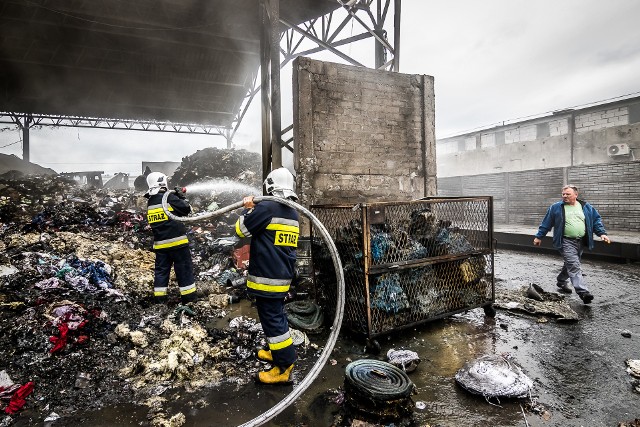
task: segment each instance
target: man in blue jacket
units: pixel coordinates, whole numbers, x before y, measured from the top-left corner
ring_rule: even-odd
[[[593,234],[597,234],[605,243],[610,243],[610,239],[606,234],[600,215],[595,208],[588,203],[578,199],[578,188],[569,184],[562,188],[562,201],[557,202],[550,206],[533,240],[534,245],[539,246],[543,237],[553,228],[553,246],[562,254],[564,261],[563,267],[557,278],[557,286],[561,292],[572,293],[572,288],[566,281],[570,280],[578,295],[585,304],[590,304],[594,297],[589,291],[584,281],[582,274],[580,259],[585,245],[591,250],[594,246]]]
[[[284,300],[295,274],[296,252],[299,234],[298,214],[295,209],[274,201],[265,201],[255,204],[252,195],[243,199],[245,210],[236,223],[236,233],[240,238],[251,237],[248,273],[247,278],[247,292],[255,297],[258,314],[262,327],[267,339],[268,348],[259,350],[257,355],[260,360],[271,362],[274,366],[270,370],[259,372],[258,377],[259,382],[267,384],[289,384],[296,356],[286,314],[284,310]],[[293,190],[294,180],[293,175],[285,168],[277,168],[270,173],[264,183],[266,193],[273,196],[293,200],[298,199]]]

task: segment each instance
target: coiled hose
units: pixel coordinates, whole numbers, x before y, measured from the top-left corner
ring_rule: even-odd
[[[260,426],[278,415],[299,397],[314,381],[327,361],[337,341],[343,317],[345,297],[345,286],[342,266],[337,249],[329,233],[322,223],[308,210],[302,206],[290,200],[271,196],[256,196],[253,201],[257,203],[268,200],[280,203],[295,209],[309,218],[328,246],[336,273],[337,287],[337,301],[334,321],[326,344],[318,359],[306,376],[287,396],[266,412],[243,424],[238,427],[247,427]],[[238,202],[212,212],[207,212],[191,216],[179,217],[169,212],[167,200],[170,193],[168,190],[164,195],[162,201],[162,207],[169,218],[182,222],[192,222],[218,216],[237,209],[243,207],[243,201]]]
[[[321,309],[314,303],[307,301],[295,301],[284,306],[287,313],[287,317],[290,324],[297,328],[310,333],[319,333],[325,320]]]

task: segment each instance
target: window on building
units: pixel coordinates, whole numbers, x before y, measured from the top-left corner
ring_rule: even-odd
[[[540,123],[536,124],[536,137],[537,139],[547,137],[551,136],[550,135],[550,129],[549,124],[550,123],[546,122],[544,123]]]
[[[505,131],[497,131],[499,132],[495,132],[495,144],[498,145],[504,145],[505,143]]]
[[[633,104],[628,106],[629,118],[629,124],[637,123],[640,122],[640,103],[636,104]]]
[[[459,140],[457,141],[458,145],[458,151],[464,151],[466,150],[465,141],[463,140]]]

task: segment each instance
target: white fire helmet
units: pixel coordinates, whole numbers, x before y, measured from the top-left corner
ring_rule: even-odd
[[[294,178],[290,171],[287,168],[281,167],[270,172],[264,182],[264,185],[266,193],[277,197],[286,198],[298,199],[298,197],[294,191]]]
[[[158,193],[162,187],[168,188],[167,177],[166,175],[160,172],[153,172],[148,175],[146,179],[149,190],[149,195],[154,195]]]

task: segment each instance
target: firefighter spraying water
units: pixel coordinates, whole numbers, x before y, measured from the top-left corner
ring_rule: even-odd
[[[268,411],[242,425],[244,427],[261,425],[279,414],[304,392],[319,374],[332,352],[338,337],[342,321],[344,305],[344,280],[342,267],[335,244],[326,228],[310,211],[295,202],[294,181],[292,174],[285,168],[277,168],[269,174],[264,183],[265,191],[269,196],[248,196],[241,201],[215,211],[191,216],[182,216],[174,214],[170,199],[184,197],[192,188],[175,187],[173,191],[164,191],[161,202],[162,209],[169,219],[180,222],[197,221],[221,215],[241,208],[245,208],[235,225],[238,236],[252,238],[247,285],[247,291],[255,295],[258,314],[268,341],[268,347],[258,351],[257,358],[273,363],[271,369],[259,373],[258,381],[267,384],[290,383],[296,355],[284,310],[284,296],[289,289],[294,273],[296,256],[295,255],[299,234],[298,212],[302,212],[312,223],[318,233],[327,244],[334,264],[338,289],[335,318],[326,344],[317,361],[304,378],[286,397]]]

